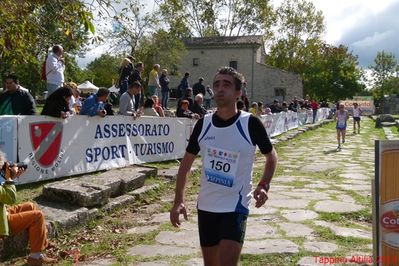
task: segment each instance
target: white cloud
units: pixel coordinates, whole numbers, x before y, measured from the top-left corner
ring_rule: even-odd
[[[353,47],[360,47],[365,48],[374,46],[378,45],[383,42],[389,40],[392,36],[393,38],[394,33],[392,30],[388,30],[390,31],[380,32],[373,32],[375,33],[371,36],[368,36],[360,40],[353,43],[352,44]]]

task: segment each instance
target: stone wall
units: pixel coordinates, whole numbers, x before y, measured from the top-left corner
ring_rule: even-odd
[[[290,101],[294,95],[302,99],[303,95],[303,89],[302,82],[298,75],[268,66],[262,63],[264,56],[260,46],[248,46],[222,47],[218,47],[188,48],[188,51],[182,55],[182,64],[179,68],[180,76],[171,76],[171,88],[177,88],[182,76],[186,71],[190,72],[190,84],[191,86],[198,81],[198,77],[204,77],[204,85],[211,85],[215,73],[220,66],[228,66],[230,61],[237,61],[237,68],[245,77],[247,81],[247,91],[250,97],[250,101],[263,101],[267,103],[271,102],[276,98],[275,89],[279,88],[284,89],[286,96],[279,99]],[[193,58],[198,58],[198,66],[193,66]]]

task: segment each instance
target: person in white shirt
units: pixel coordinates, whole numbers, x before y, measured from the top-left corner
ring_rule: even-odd
[[[142,86],[141,85],[138,81],[136,81],[130,84],[129,83],[129,87],[127,91],[121,95],[119,105],[119,114],[127,116],[132,116],[135,118],[139,116],[140,112],[137,110],[135,110],[135,98],[134,96],[139,94],[141,90]]]
[[[56,90],[63,85],[64,81],[64,75],[65,65],[63,55],[64,51],[61,45],[55,45],[52,49],[52,53],[49,54],[46,60],[46,76],[48,96],[49,96]]]
[[[353,104],[353,134],[356,134],[356,123],[357,125],[357,131],[359,135],[360,133],[360,122],[361,118],[360,117],[362,113],[362,111],[356,102],[354,103]]]

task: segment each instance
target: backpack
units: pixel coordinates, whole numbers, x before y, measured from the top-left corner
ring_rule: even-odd
[[[42,62],[41,71],[41,79],[45,81],[47,80],[46,73],[47,75],[46,70],[46,68],[47,54],[43,63]]]

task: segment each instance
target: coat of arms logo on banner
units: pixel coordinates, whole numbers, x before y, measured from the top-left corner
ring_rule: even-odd
[[[30,124],[30,134],[32,146],[34,151],[34,155],[37,162],[43,167],[48,167],[52,166],[56,159],[59,154],[61,145],[62,135],[63,126],[61,122],[49,122],[38,122]]]

